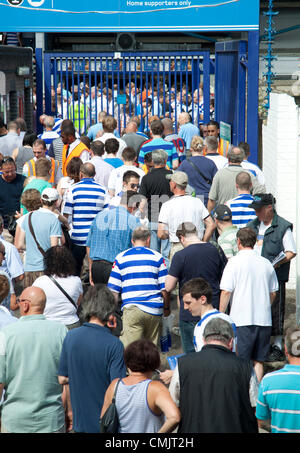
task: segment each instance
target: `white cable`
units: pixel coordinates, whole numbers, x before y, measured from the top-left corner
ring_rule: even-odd
[[[225,5],[232,3],[236,3],[241,0],[226,0],[228,1],[220,2],[215,4],[186,6],[175,8],[163,8],[147,10],[139,11],[78,11],[71,11],[55,9],[47,8],[30,7],[19,5],[13,5],[1,2],[0,1],[0,6],[4,6],[12,8],[17,8],[21,9],[38,11],[51,12],[73,14],[105,14],[103,15],[112,14],[134,14],[149,13],[163,11],[163,12],[176,10],[180,10],[200,8],[208,8],[217,7]],[[159,0],[155,1],[154,0],[150,2],[148,0],[147,3],[159,4],[160,3],[166,3],[166,0],[160,1]]]

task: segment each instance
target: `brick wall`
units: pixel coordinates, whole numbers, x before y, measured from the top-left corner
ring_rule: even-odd
[[[267,191],[273,194],[276,199],[276,207],[278,214],[293,223],[294,227],[294,236],[296,240],[297,200],[297,176],[300,177],[297,173],[297,155],[300,150],[300,145],[298,133],[299,113],[294,98],[286,94],[271,93],[270,98],[270,108],[268,113],[267,124],[263,126],[262,134],[263,152],[263,170],[266,180],[266,185]],[[290,278],[286,288],[292,289],[296,289],[296,258],[291,262]]]

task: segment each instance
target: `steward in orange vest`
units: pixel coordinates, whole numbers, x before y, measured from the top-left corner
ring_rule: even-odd
[[[62,170],[63,176],[67,176],[67,174],[66,169],[68,164],[73,157],[81,157],[81,156],[84,151],[88,151],[87,147],[86,146],[83,142],[79,141],[78,140],[78,144],[69,152],[68,153],[69,147],[72,145],[67,144],[63,146],[62,157]]]
[[[49,183],[54,184],[55,182],[55,177],[58,171],[59,167],[59,161],[56,160],[50,157],[49,159],[47,156],[47,159],[51,160],[51,170],[52,168],[51,176],[49,180]],[[35,167],[36,159],[34,158],[27,162],[26,163],[28,167],[28,176],[36,176],[36,172]]]
[[[62,152],[62,172],[63,176],[67,176],[67,166],[70,161],[73,157],[78,157],[82,159],[83,163],[90,159],[89,150],[85,144],[78,139],[76,139],[76,133],[74,125],[71,120],[63,120],[61,127],[61,138],[64,145]]]

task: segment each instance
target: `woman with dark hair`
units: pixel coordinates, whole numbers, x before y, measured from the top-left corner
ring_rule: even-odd
[[[180,413],[177,407],[173,401],[168,390],[165,385],[156,380],[151,380],[152,375],[160,365],[160,356],[158,348],[149,340],[142,339],[133,342],[126,347],[124,354],[124,360],[129,373],[127,377],[120,380],[117,390],[116,397],[116,406],[119,419],[119,433],[166,433],[171,432],[178,426],[180,419]],[[101,418],[111,403],[114,391],[119,380],[115,379],[111,383],[106,392],[102,409]]]
[[[63,210],[67,196],[68,192],[73,185],[80,181],[80,168],[82,164],[82,160],[78,157],[75,157],[71,159],[66,168],[67,176],[61,178],[58,183],[57,188],[62,201],[61,204],[61,211],[63,214]]]
[[[44,259],[44,263],[45,267],[43,276],[39,277],[34,281],[33,286],[43,289],[46,295],[46,304],[44,312],[44,316],[48,319],[58,321],[66,325],[69,330],[80,325],[79,319],[77,313],[77,309],[81,301],[83,293],[82,283],[79,277],[75,275],[76,264],[72,254],[68,248],[64,246],[55,246],[47,249]],[[70,297],[74,303],[71,302]]]
[[[13,150],[12,158],[15,160],[16,166],[16,171],[18,174],[22,174],[23,169],[23,165],[34,157],[32,146],[34,142],[37,138],[37,136],[34,132],[30,131],[27,131],[23,137],[22,146]]]

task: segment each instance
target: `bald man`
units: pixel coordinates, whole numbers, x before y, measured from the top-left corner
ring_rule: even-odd
[[[102,211],[106,205],[106,188],[94,180],[95,174],[96,174],[95,167],[91,162],[85,162],[80,169],[80,182],[72,186],[68,193],[63,213],[65,217],[70,217],[72,222],[71,239],[71,250],[76,262],[77,269],[76,270],[77,275],[80,276],[82,266],[86,253],[86,240],[92,222],[98,213]]]
[[[127,147],[131,147],[135,150],[137,155],[138,155],[141,146],[147,139],[146,137],[138,134],[138,127],[136,122],[132,121],[130,121],[127,125],[125,130],[125,134],[121,137],[125,142],[127,146]]]
[[[186,112],[181,112],[178,118],[179,127],[179,131],[178,133],[179,137],[183,138],[186,144],[186,150],[189,150],[192,138],[196,135],[200,136],[200,131],[198,127],[191,122],[191,116]]]
[[[62,324],[58,322],[47,320],[43,314],[46,302],[46,295],[42,289],[35,287],[27,287],[22,293],[18,301],[21,316],[18,322],[5,326],[0,333],[0,397],[5,389],[1,418],[1,433],[45,433],[66,432],[65,415],[62,400],[66,396],[62,394],[62,389],[58,382],[57,373],[63,341],[68,329]]]

